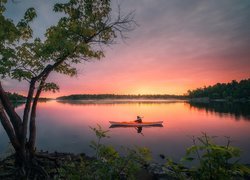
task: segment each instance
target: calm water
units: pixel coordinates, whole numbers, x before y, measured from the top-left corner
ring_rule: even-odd
[[[224,136],[230,136],[233,141],[233,145],[240,147],[243,151],[242,156],[242,162],[246,163],[250,163],[250,147],[249,139],[250,139],[250,104],[227,104],[223,103],[203,104],[190,104],[186,102],[179,101],[141,102],[118,102],[108,101],[104,102],[68,101],[59,102],[55,101],[49,101],[47,102],[39,103],[37,124],[38,130],[37,148],[50,151],[71,152],[78,153],[83,152],[89,155],[94,155],[89,146],[90,140],[95,140],[94,134],[89,127],[95,127],[98,123],[105,129],[109,129],[111,138],[105,140],[104,143],[113,145],[119,150],[121,146],[131,147],[138,146],[149,147],[152,151],[156,161],[161,162],[158,154],[164,154],[171,157],[175,160],[179,160],[179,158],[185,154],[185,148],[192,144],[190,136],[199,136],[203,132],[221,137],[217,140],[221,143],[226,143]],[[164,121],[163,127],[142,128],[142,135],[134,128],[109,128],[109,121],[129,121],[134,120],[137,115],[144,116],[144,121]],[[8,138],[0,125],[0,153],[2,154],[8,150]],[[17,106],[17,110],[21,116],[24,105]]]

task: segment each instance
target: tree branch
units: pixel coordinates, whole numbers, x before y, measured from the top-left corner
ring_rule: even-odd
[[[35,81],[38,81],[39,80],[48,74],[52,71],[62,63],[63,63],[63,61],[71,54],[67,53],[61,56],[56,59],[54,64],[52,65],[50,64],[46,66],[42,72],[35,77],[34,78]]]
[[[38,79],[36,80],[41,79],[40,83],[37,90],[35,97],[33,101],[30,118],[30,126],[29,130],[30,130],[29,140],[28,144],[31,151],[34,151],[35,147],[36,133],[36,124],[35,122],[36,118],[36,114],[37,104],[41,93],[46,80],[50,73],[57,67],[67,58],[69,54],[68,54],[66,55],[65,55],[60,58],[59,57],[57,62],[52,65],[48,65],[37,77],[34,78]],[[26,132],[27,134],[27,131]]]
[[[29,127],[30,132],[28,146],[29,144],[29,148],[31,152],[34,152],[35,148],[36,132],[36,122],[35,124],[36,117],[36,113],[37,105],[40,95],[42,91],[42,89],[49,74],[49,73],[45,76],[44,76],[40,83],[40,84],[37,90],[36,95],[33,101],[31,113],[30,118],[30,123]]]
[[[31,79],[30,86],[29,85],[29,90],[25,106],[23,117],[23,122],[22,135],[21,139],[22,143],[21,143],[24,147],[25,145],[25,143],[27,134],[28,122],[29,114],[31,106],[33,96],[35,88],[35,83],[37,82],[33,79]]]
[[[25,144],[24,142],[26,141],[27,131],[29,115],[31,107],[32,99],[34,94],[35,86],[36,82],[40,80],[42,78],[46,77],[44,81],[44,83],[47,77],[54,68],[58,66],[66,59],[68,55],[64,55],[64,56],[58,58],[54,64],[52,66],[51,64],[47,65],[41,73],[35,77],[32,78],[30,84],[29,91],[28,95],[24,112],[23,118],[23,122],[22,139],[23,145]],[[35,102],[36,98],[35,96],[35,100],[34,98],[32,108],[33,109],[35,103],[35,108],[37,102]],[[37,101],[39,98],[40,94],[39,92],[38,98]],[[36,95],[37,97],[37,94]],[[32,112],[31,113],[32,115]]]

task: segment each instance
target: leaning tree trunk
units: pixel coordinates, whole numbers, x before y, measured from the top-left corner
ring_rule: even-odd
[[[7,96],[7,94],[3,89],[0,80],[0,119],[3,126],[11,142],[11,143],[15,150],[15,163],[16,167],[20,170],[18,174],[23,177],[27,177],[31,174],[35,172],[35,171],[40,174],[47,177],[47,173],[43,169],[43,168],[37,165],[35,154],[36,150],[35,146],[36,138],[36,124],[35,122],[36,118],[36,114],[37,104],[47,78],[52,71],[60,65],[62,64],[69,54],[67,53],[57,59],[53,65],[48,65],[38,76],[31,78],[29,89],[28,96],[26,101],[22,120],[18,114],[17,114],[11,102]],[[28,140],[27,138],[28,124],[30,132]],[[40,83],[37,88],[35,87],[37,82],[41,82]],[[33,99],[34,93],[35,97]]]
[[[3,89],[0,80],[0,117],[1,123],[3,126],[9,138],[12,145],[15,150],[15,165],[19,170],[18,174],[24,177],[27,177],[33,164],[34,153],[32,154],[30,153],[35,151],[31,150],[29,146],[26,144],[28,144],[26,136],[27,132],[23,132],[23,124],[21,119],[17,113],[16,113],[13,105],[9,99],[8,98],[6,93]],[[30,99],[26,101],[31,103]],[[31,95],[31,99],[32,101],[32,96]]]

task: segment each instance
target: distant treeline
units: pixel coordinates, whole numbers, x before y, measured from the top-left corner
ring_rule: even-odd
[[[126,95],[108,94],[76,94],[74,95],[64,96],[56,98],[59,100],[85,100],[102,99],[172,99],[170,98],[179,99],[183,99],[187,98],[186,96],[174,95]]]
[[[238,82],[235,80],[234,80],[230,83],[218,83],[212,86],[210,86],[202,88],[198,88],[194,90],[189,90],[188,92],[188,96],[191,98],[198,98],[207,97],[211,99],[250,99],[250,79],[246,79]]]
[[[15,93],[13,93],[7,92],[7,96],[8,96],[10,100],[15,101],[25,101],[26,99],[26,97],[22,95]]]
[[[17,93],[13,93],[7,92],[7,95],[11,101],[26,101],[26,97]],[[41,97],[40,99],[39,97],[39,101],[46,101],[51,99],[49,98],[45,98]]]

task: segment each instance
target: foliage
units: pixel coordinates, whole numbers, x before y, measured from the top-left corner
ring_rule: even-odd
[[[172,178],[170,179],[177,179],[182,180],[189,179],[187,178],[188,170],[185,166],[180,163],[175,163],[172,159],[168,158],[166,164],[165,164],[167,168],[171,170],[172,171],[167,172],[168,176]]]
[[[25,13],[23,19],[22,18],[16,26],[11,20],[5,18],[1,12],[0,17],[0,22],[5,26],[0,29],[1,53],[2,57],[0,63],[0,73],[3,77],[8,76],[11,78],[21,80],[29,80],[40,75],[49,64],[52,65],[63,59],[61,63],[56,66],[53,70],[60,73],[73,76],[78,72],[74,65],[86,60],[103,58],[104,54],[103,49],[98,47],[103,44],[106,45],[111,43],[116,39],[118,35],[133,29],[135,24],[133,20],[133,14],[130,14],[123,16],[119,13],[116,18],[111,17],[111,12],[110,1],[90,0],[80,1],[82,0],[70,0],[69,2],[63,3],[58,3],[54,5],[54,13],[60,13],[64,16],[59,19],[58,23],[48,28],[45,34],[45,41],[33,36],[33,32],[29,24],[34,20],[37,15],[34,8],[29,8]]]
[[[101,143],[101,139],[104,138],[108,138],[110,137],[106,134],[110,131],[106,130],[102,130],[101,126],[98,123],[97,128],[94,128],[90,127],[90,129],[94,131],[97,138],[97,142],[95,141],[91,141],[90,147],[93,148],[96,153],[96,155],[95,155],[97,159],[100,159],[101,155],[100,153],[101,153],[105,151],[105,145],[104,147]],[[110,150],[112,151],[111,147]]]
[[[218,83],[212,86],[204,87],[205,88],[200,88],[193,90],[189,90],[188,92],[188,96],[192,98],[204,97],[208,97],[212,99],[218,99],[222,98],[230,100],[231,99],[239,99],[243,98],[250,99],[250,79],[246,79],[238,82],[234,80],[230,83]]]
[[[26,100],[26,97],[22,95],[15,93],[6,92],[6,93],[8,97],[12,102],[14,108],[15,108],[24,104]]]
[[[91,146],[96,153],[96,158],[91,160],[87,161],[82,160],[78,166],[76,163],[71,163],[67,164],[62,168],[60,170],[62,177],[66,177],[66,179],[126,179],[135,179],[135,175],[138,170],[151,160],[151,152],[147,148],[125,149],[125,155],[121,156],[112,146],[106,146],[101,143],[102,138],[106,138],[110,136],[107,135],[108,131],[102,130],[101,126],[98,125],[97,128],[91,128],[96,135],[98,141],[91,142]]]
[[[168,159],[167,166],[172,168],[174,172],[173,177],[180,179],[185,179],[187,174],[191,176],[191,179],[234,179],[234,177],[244,177],[244,175],[249,174],[249,169],[248,167],[238,163],[240,154],[240,150],[237,148],[230,145],[231,141],[227,136],[227,141],[226,145],[219,145],[214,142],[214,137],[210,137],[205,133],[203,133],[203,136],[196,138],[192,138],[193,142],[193,146],[187,148],[185,157],[183,157],[180,164],[176,164],[172,161]],[[192,162],[193,166],[189,169],[185,168],[183,164],[185,162]]]
[[[0,31],[0,68],[0,74],[2,78],[8,76],[16,79],[21,80],[25,78],[31,77],[30,72],[26,70],[25,71],[26,67],[20,67],[21,64],[25,65],[26,60],[24,60],[26,55],[28,57],[27,51],[25,56],[20,56],[20,50],[23,49],[26,43],[21,43],[21,41],[26,41],[32,37],[33,32],[30,26],[30,22],[32,22],[36,16],[35,8],[30,8],[26,10],[24,16],[16,25],[9,19],[5,18],[3,14],[5,10],[4,4],[8,1],[4,0],[0,0],[0,22],[1,26]],[[30,56],[29,59],[30,61]]]
[[[1,105],[0,112],[1,122],[16,152],[16,163],[18,175],[27,179],[30,174],[43,172],[43,168],[38,166],[35,159],[36,145],[36,115],[37,106],[40,96],[43,91],[55,91],[59,90],[59,86],[52,82],[47,82],[49,75],[54,72],[70,76],[77,75],[77,70],[76,65],[85,61],[102,58],[104,54],[103,46],[110,45],[116,40],[118,36],[124,37],[124,33],[133,30],[136,24],[133,19],[133,12],[126,15],[122,15],[119,10],[117,14],[111,13],[111,4],[110,0],[69,0],[54,5],[54,13],[60,13],[60,18],[58,22],[49,27],[44,34],[44,38],[33,37],[33,30],[30,24],[37,16],[35,8],[28,8],[22,18],[15,24],[12,20],[5,17],[4,14],[7,0],[0,0],[0,98]],[[27,92],[27,97],[22,115],[16,112],[12,103],[4,90],[1,83],[2,79],[6,77],[20,81],[27,81],[29,85]]]

